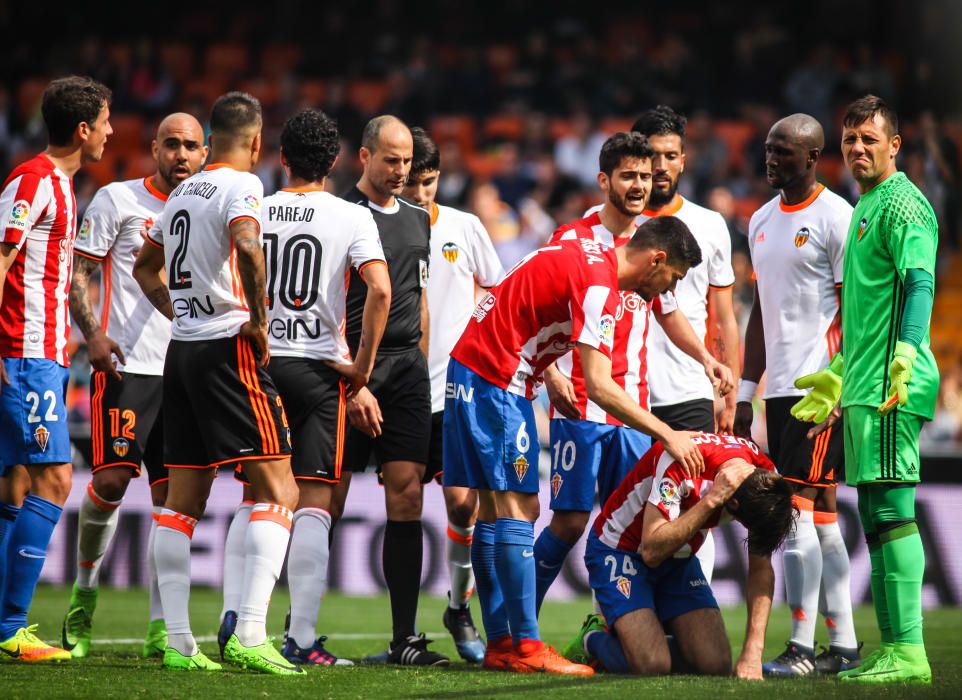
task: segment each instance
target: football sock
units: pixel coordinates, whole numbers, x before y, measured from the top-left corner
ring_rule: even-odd
[[[548,590],[560,572],[566,558],[573,546],[557,537],[550,529],[550,527],[545,527],[539,535],[534,545],[534,558],[536,562],[536,610],[539,614],[541,605]]]
[[[76,582],[78,588],[87,590],[97,588],[99,581],[100,565],[116,530],[119,517],[118,509],[123,500],[109,501],[99,496],[90,482],[80,505],[78,527],[78,564]]]
[[[26,627],[27,613],[46,558],[48,544],[63,509],[57,505],[33,494],[28,494],[8,536],[8,548],[6,554],[7,581],[3,600],[2,619],[0,623],[0,640],[6,640],[15,634],[19,628]]]
[[[147,563],[149,582],[149,619],[152,621],[164,618],[159,589],[157,571],[155,561],[152,555],[157,529],[157,523],[162,507],[153,507],[153,515],[148,540],[147,559]]]
[[[253,501],[243,501],[236,510],[228,530],[224,552],[223,589],[223,605],[220,617],[222,621],[227,611],[237,611],[240,605],[241,593],[243,585],[244,569],[246,552],[245,547],[246,534],[251,512],[254,505]]]
[[[21,508],[5,502],[0,502],[0,561],[3,565],[0,568],[0,605],[4,596],[5,582],[7,569],[6,558],[8,537],[13,527]]]
[[[242,645],[250,647],[262,644],[267,639],[266,622],[268,605],[286,555],[290,537],[292,514],[288,508],[274,503],[261,502],[253,504],[245,538],[246,552],[243,585],[235,634]]]
[[[881,644],[893,644],[894,640],[888,610],[885,587],[885,570],[884,559],[878,534],[871,512],[871,499],[867,486],[858,486],[858,509],[870,558],[871,571],[870,576],[870,587],[872,594],[872,600],[880,635]]]
[[[537,620],[535,579],[534,534],[534,523],[510,518],[498,518],[495,525],[495,565],[498,581],[504,597],[512,638],[516,646],[524,639],[540,640]]]
[[[197,652],[197,646],[191,631],[188,611],[190,588],[190,542],[197,523],[195,518],[163,508],[158,519],[154,542],[153,556],[158,578],[158,584],[168,635],[168,645],[185,656],[194,656]]]
[[[462,527],[449,522],[447,533],[447,557],[450,579],[450,588],[449,607],[456,609],[466,605],[473,591],[474,585],[474,578],[471,560],[471,549],[474,527]]]
[[[387,520],[383,544],[382,563],[385,580],[390,593],[394,645],[416,634],[416,617],[422,569],[423,551],[423,533],[421,521],[401,521]]]
[[[585,638],[584,643],[586,651],[600,662],[606,671],[613,673],[630,674],[630,668],[619,641],[610,633],[599,630],[589,633]]]
[[[319,508],[300,508],[294,514],[288,562],[288,583],[291,602],[289,636],[300,648],[311,648],[315,638],[315,629],[322,596],[326,589],[328,575],[330,515],[327,511]]]
[[[695,556],[698,560],[702,570],[705,579],[710,586],[711,583],[715,560],[715,541],[711,530],[708,530],[705,537],[704,541],[695,554]]]
[[[476,522],[471,551],[472,561],[483,625],[488,640],[500,639],[510,635],[504,597],[499,584],[495,567],[495,523],[479,521]]]
[[[814,636],[818,613],[819,593],[822,575],[822,556],[818,538],[813,519],[813,504],[811,500],[793,496],[793,502],[799,507],[799,516],[795,526],[786,539],[783,557],[787,603],[790,607],[792,618],[792,628],[791,641],[799,645],[810,648],[814,648]]]
[[[858,647],[853,620],[849,557],[837,519],[837,513],[815,512],[815,526],[822,553],[823,567],[822,576],[823,606],[822,611],[828,631],[830,645],[848,649]]]

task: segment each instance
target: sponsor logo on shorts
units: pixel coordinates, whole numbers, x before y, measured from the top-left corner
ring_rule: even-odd
[[[699,578],[697,579],[693,579],[689,581],[689,586],[693,588],[704,586],[710,586],[707,580],[703,578]]]
[[[447,382],[445,395],[447,399],[460,400],[466,403],[472,403],[473,399],[473,387],[466,387],[459,383]]]
[[[915,475],[918,473],[918,469],[916,464],[912,463],[907,468],[907,474],[911,475]]]
[[[666,478],[660,482],[658,489],[660,500],[663,505],[667,506],[671,505],[672,501],[676,494],[676,485],[670,479]]]
[[[521,555],[525,558],[530,558],[534,556],[533,550],[523,550]]]
[[[619,576],[616,582],[616,586],[618,590],[623,594],[626,599],[630,598],[631,588],[631,581],[627,578],[623,576]]]
[[[129,443],[126,439],[122,438],[117,438],[112,442],[113,451],[120,457],[126,456],[129,450]]]
[[[28,216],[30,211],[29,203],[25,200],[21,199],[16,201],[13,206],[11,212],[10,217],[7,223],[7,228],[15,228],[21,230],[25,230]]]
[[[550,483],[553,496],[554,496],[556,499],[564,482],[563,478],[561,477],[560,473],[555,473],[551,478]]]
[[[810,236],[810,230],[806,227],[802,227],[796,234],[794,240],[795,247],[800,248],[807,242]]]
[[[496,303],[496,297],[489,292],[479,302],[472,314],[473,319],[480,323],[486,316]]]
[[[453,264],[457,261],[459,253],[459,248],[454,242],[448,242],[443,245],[441,251],[443,256],[446,261]]]
[[[519,481],[523,482],[525,476],[529,469],[529,464],[527,460],[524,456],[519,456],[514,462],[513,466]]]
[[[45,451],[49,440],[50,431],[41,424],[34,430],[34,439],[42,451]]]

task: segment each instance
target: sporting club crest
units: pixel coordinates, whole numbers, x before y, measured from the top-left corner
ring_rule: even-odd
[[[49,440],[49,431],[41,424],[34,430],[34,439],[42,451],[45,451]]]
[[[529,464],[527,460],[524,456],[519,456],[514,462],[513,466],[520,482],[522,482],[529,469]]]
[[[553,496],[557,499],[560,489],[564,482],[563,478],[561,477],[560,473],[555,473],[551,478],[550,483]]]
[[[457,261],[459,253],[459,248],[454,242],[448,242],[443,245],[441,251],[443,256],[446,261],[453,264]]]
[[[126,439],[122,438],[118,438],[113,441],[112,446],[115,453],[120,457],[125,457],[129,450],[129,443]]]
[[[797,248],[801,248],[808,240],[810,235],[810,230],[806,227],[802,227],[796,234],[794,239],[794,243]]]
[[[623,594],[626,599],[630,598],[631,588],[631,581],[627,578],[623,576],[619,576],[616,582],[616,586],[618,590]]]

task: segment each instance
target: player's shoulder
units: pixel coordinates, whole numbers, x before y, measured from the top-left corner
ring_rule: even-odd
[[[853,210],[852,205],[843,197],[827,187],[823,187],[813,204],[814,204],[830,216],[846,216],[850,217]]]
[[[552,243],[558,243],[562,241],[571,241],[581,239],[585,239],[592,240],[596,238],[596,227],[601,226],[599,213],[600,208],[589,212],[582,218],[565,223],[557,228],[551,238]]]
[[[478,228],[483,228],[481,221],[475,214],[445,205],[437,204],[438,214],[436,225],[442,222],[467,230],[475,230]]]
[[[752,215],[749,222],[750,228],[755,224],[770,218],[775,213],[779,211],[781,194],[777,194],[757,208]]]
[[[430,216],[425,209],[414,202],[399,196],[396,199],[400,207],[400,211],[408,216],[413,217],[422,222],[426,222],[429,227],[430,225]]]
[[[730,242],[730,234],[727,223],[722,215],[716,211],[683,197],[682,205],[674,215],[683,221],[697,238],[708,238],[714,242]]]
[[[55,167],[51,161],[42,154],[38,155],[19,164],[13,169],[4,181],[3,188],[6,189],[9,185],[15,181],[32,180],[36,182],[46,177],[52,176],[55,171]]]
[[[936,218],[931,205],[916,185],[903,173],[898,172],[880,185],[879,200],[881,207],[880,217],[882,226],[893,229],[906,224],[916,224],[933,229],[936,225]]]

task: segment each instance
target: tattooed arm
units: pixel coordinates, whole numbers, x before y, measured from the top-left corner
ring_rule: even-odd
[[[250,218],[244,217],[234,221],[229,228],[237,253],[237,265],[251,319],[241,327],[240,335],[244,337],[258,350],[260,356],[258,364],[266,368],[270,358],[267,330],[266,284],[266,270],[262,244],[259,238],[259,224]]]
[[[88,293],[90,275],[97,269],[100,263],[84,255],[74,254],[73,270],[69,294],[69,308],[74,321],[81,331],[87,343],[90,363],[94,370],[108,373],[119,380],[121,377],[112,358],[113,354],[123,363],[125,359],[122,351],[118,344],[104,332],[91,306]]]
[[[169,293],[163,274],[165,262],[163,249],[158,245],[148,238],[146,242],[142,247],[134,265],[133,274],[145,296],[156,309],[170,320],[174,318],[173,310]]]

